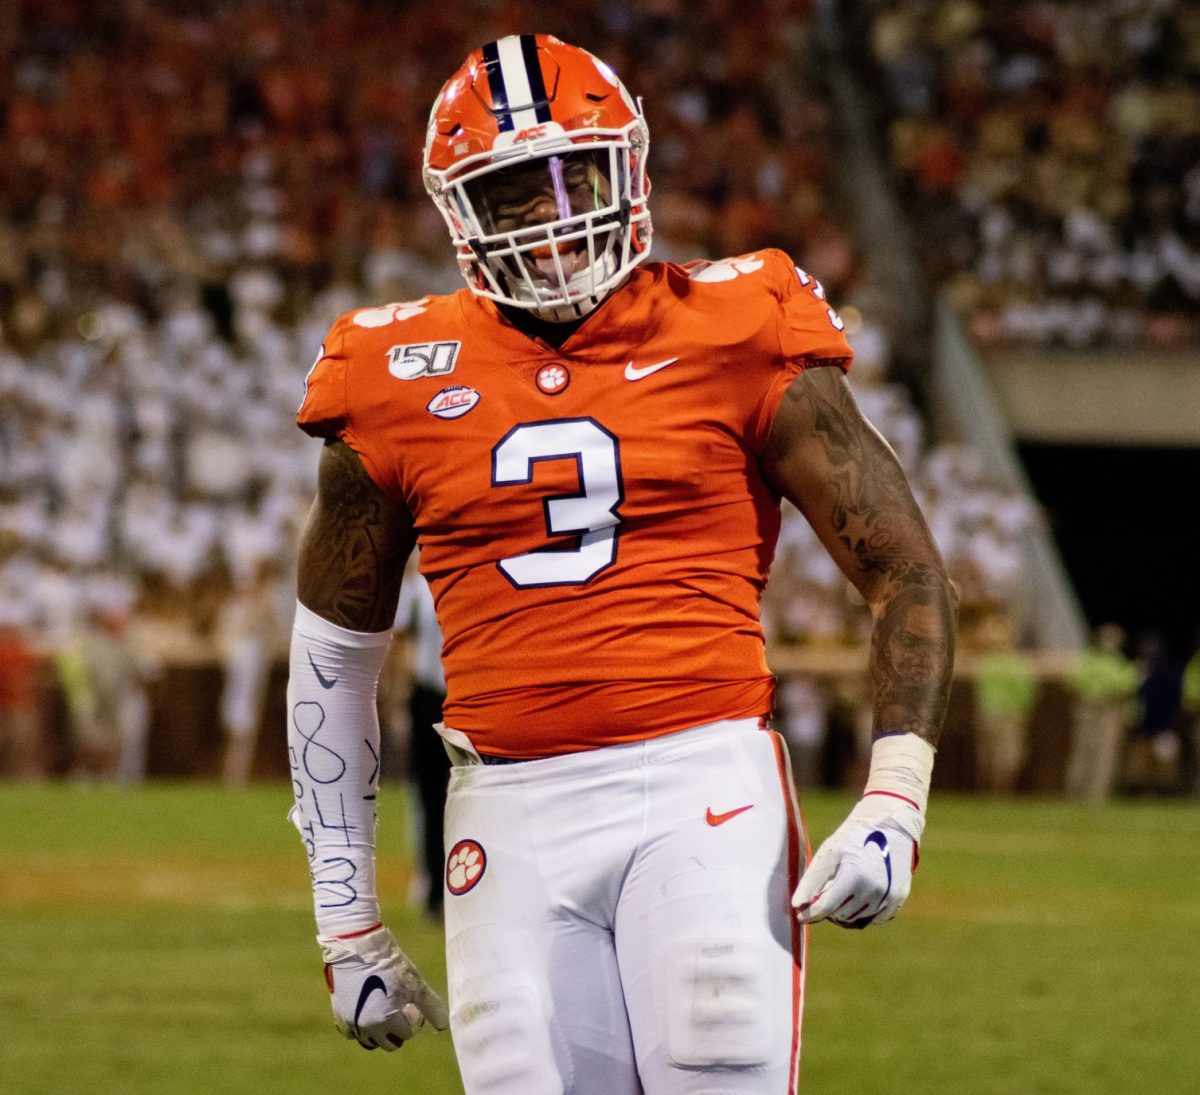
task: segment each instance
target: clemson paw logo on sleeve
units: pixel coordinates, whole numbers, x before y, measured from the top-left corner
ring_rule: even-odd
[[[745,256],[698,264],[689,273],[690,280],[700,282],[721,282],[733,280],[739,276],[756,272],[764,266],[764,261],[753,254]]]
[[[418,316],[425,312],[430,298],[424,297],[419,300],[403,302],[395,302],[383,306],[358,310],[353,316],[353,322],[358,326],[366,328],[377,328]]]
[[[446,885],[450,893],[456,896],[460,896],[472,890],[482,877],[486,868],[486,855],[480,843],[470,839],[465,839],[457,842],[451,849],[447,858],[446,875]]]

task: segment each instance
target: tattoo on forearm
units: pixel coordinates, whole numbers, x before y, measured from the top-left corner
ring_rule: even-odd
[[[913,732],[935,744],[945,715],[951,683],[954,651],[955,619],[954,595],[943,570],[926,565],[913,563],[905,573],[895,576],[872,633],[870,661],[874,690],[874,725],[876,732]]]
[[[827,520],[847,570],[870,604],[875,618],[870,660],[874,692],[874,722],[876,733],[910,731],[936,743],[946,711],[952,676],[958,598],[895,454],[859,413],[848,386],[839,378],[836,384],[820,381],[794,385],[797,396],[807,403],[807,430],[821,450],[817,461],[825,474],[821,505],[832,509],[815,517]]]
[[[321,459],[318,497],[306,527],[299,560],[299,596],[303,604],[338,625],[357,631],[382,631],[392,624],[403,568],[413,543],[410,518],[379,492],[352,451],[342,443],[326,446]]]

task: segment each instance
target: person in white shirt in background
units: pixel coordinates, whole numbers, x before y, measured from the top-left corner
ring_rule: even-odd
[[[220,700],[220,716],[224,740],[224,751],[221,775],[227,785],[245,785],[250,777],[262,718],[263,706],[273,661],[279,624],[272,596],[272,584],[275,574],[271,564],[263,561],[253,573],[243,578],[223,605],[217,622],[217,640],[221,661],[223,685]]]
[[[139,783],[145,777],[146,743],[150,715],[146,684],[152,671],[138,655],[126,634],[132,613],[129,604],[100,600],[88,607],[85,625],[57,656],[57,669],[71,718],[72,758],[71,777],[81,781]]]

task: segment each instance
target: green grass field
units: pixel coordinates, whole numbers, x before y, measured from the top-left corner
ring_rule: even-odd
[[[231,793],[209,785],[181,784],[127,791],[61,786],[0,788],[0,1090],[7,1095],[209,1095],[214,1092],[280,1095],[339,1092],[441,1095],[460,1091],[449,1036],[422,1035],[398,1054],[366,1053],[334,1034],[315,947],[303,853],[285,814],[290,793],[284,784]],[[994,802],[942,797],[935,800],[916,892],[898,923],[856,934],[823,925],[813,930],[801,1090],[808,1095],[986,1095],[1189,1093],[1200,1091],[1200,870],[1200,809],[1194,803],[1124,803],[1098,811],[1046,801]],[[407,907],[403,792],[391,787],[382,803],[381,888],[390,923],[407,951],[440,988],[445,984],[439,931]],[[805,809],[814,843],[837,824],[849,800],[825,794],[809,796]]]

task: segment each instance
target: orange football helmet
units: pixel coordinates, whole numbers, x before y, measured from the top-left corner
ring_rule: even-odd
[[[588,52],[547,35],[508,36],[474,51],[443,87],[430,112],[424,154],[424,185],[447,222],[464,277],[474,293],[561,322],[590,313],[648,255],[651,233],[646,166],[649,136],[639,105],[608,66]]]

